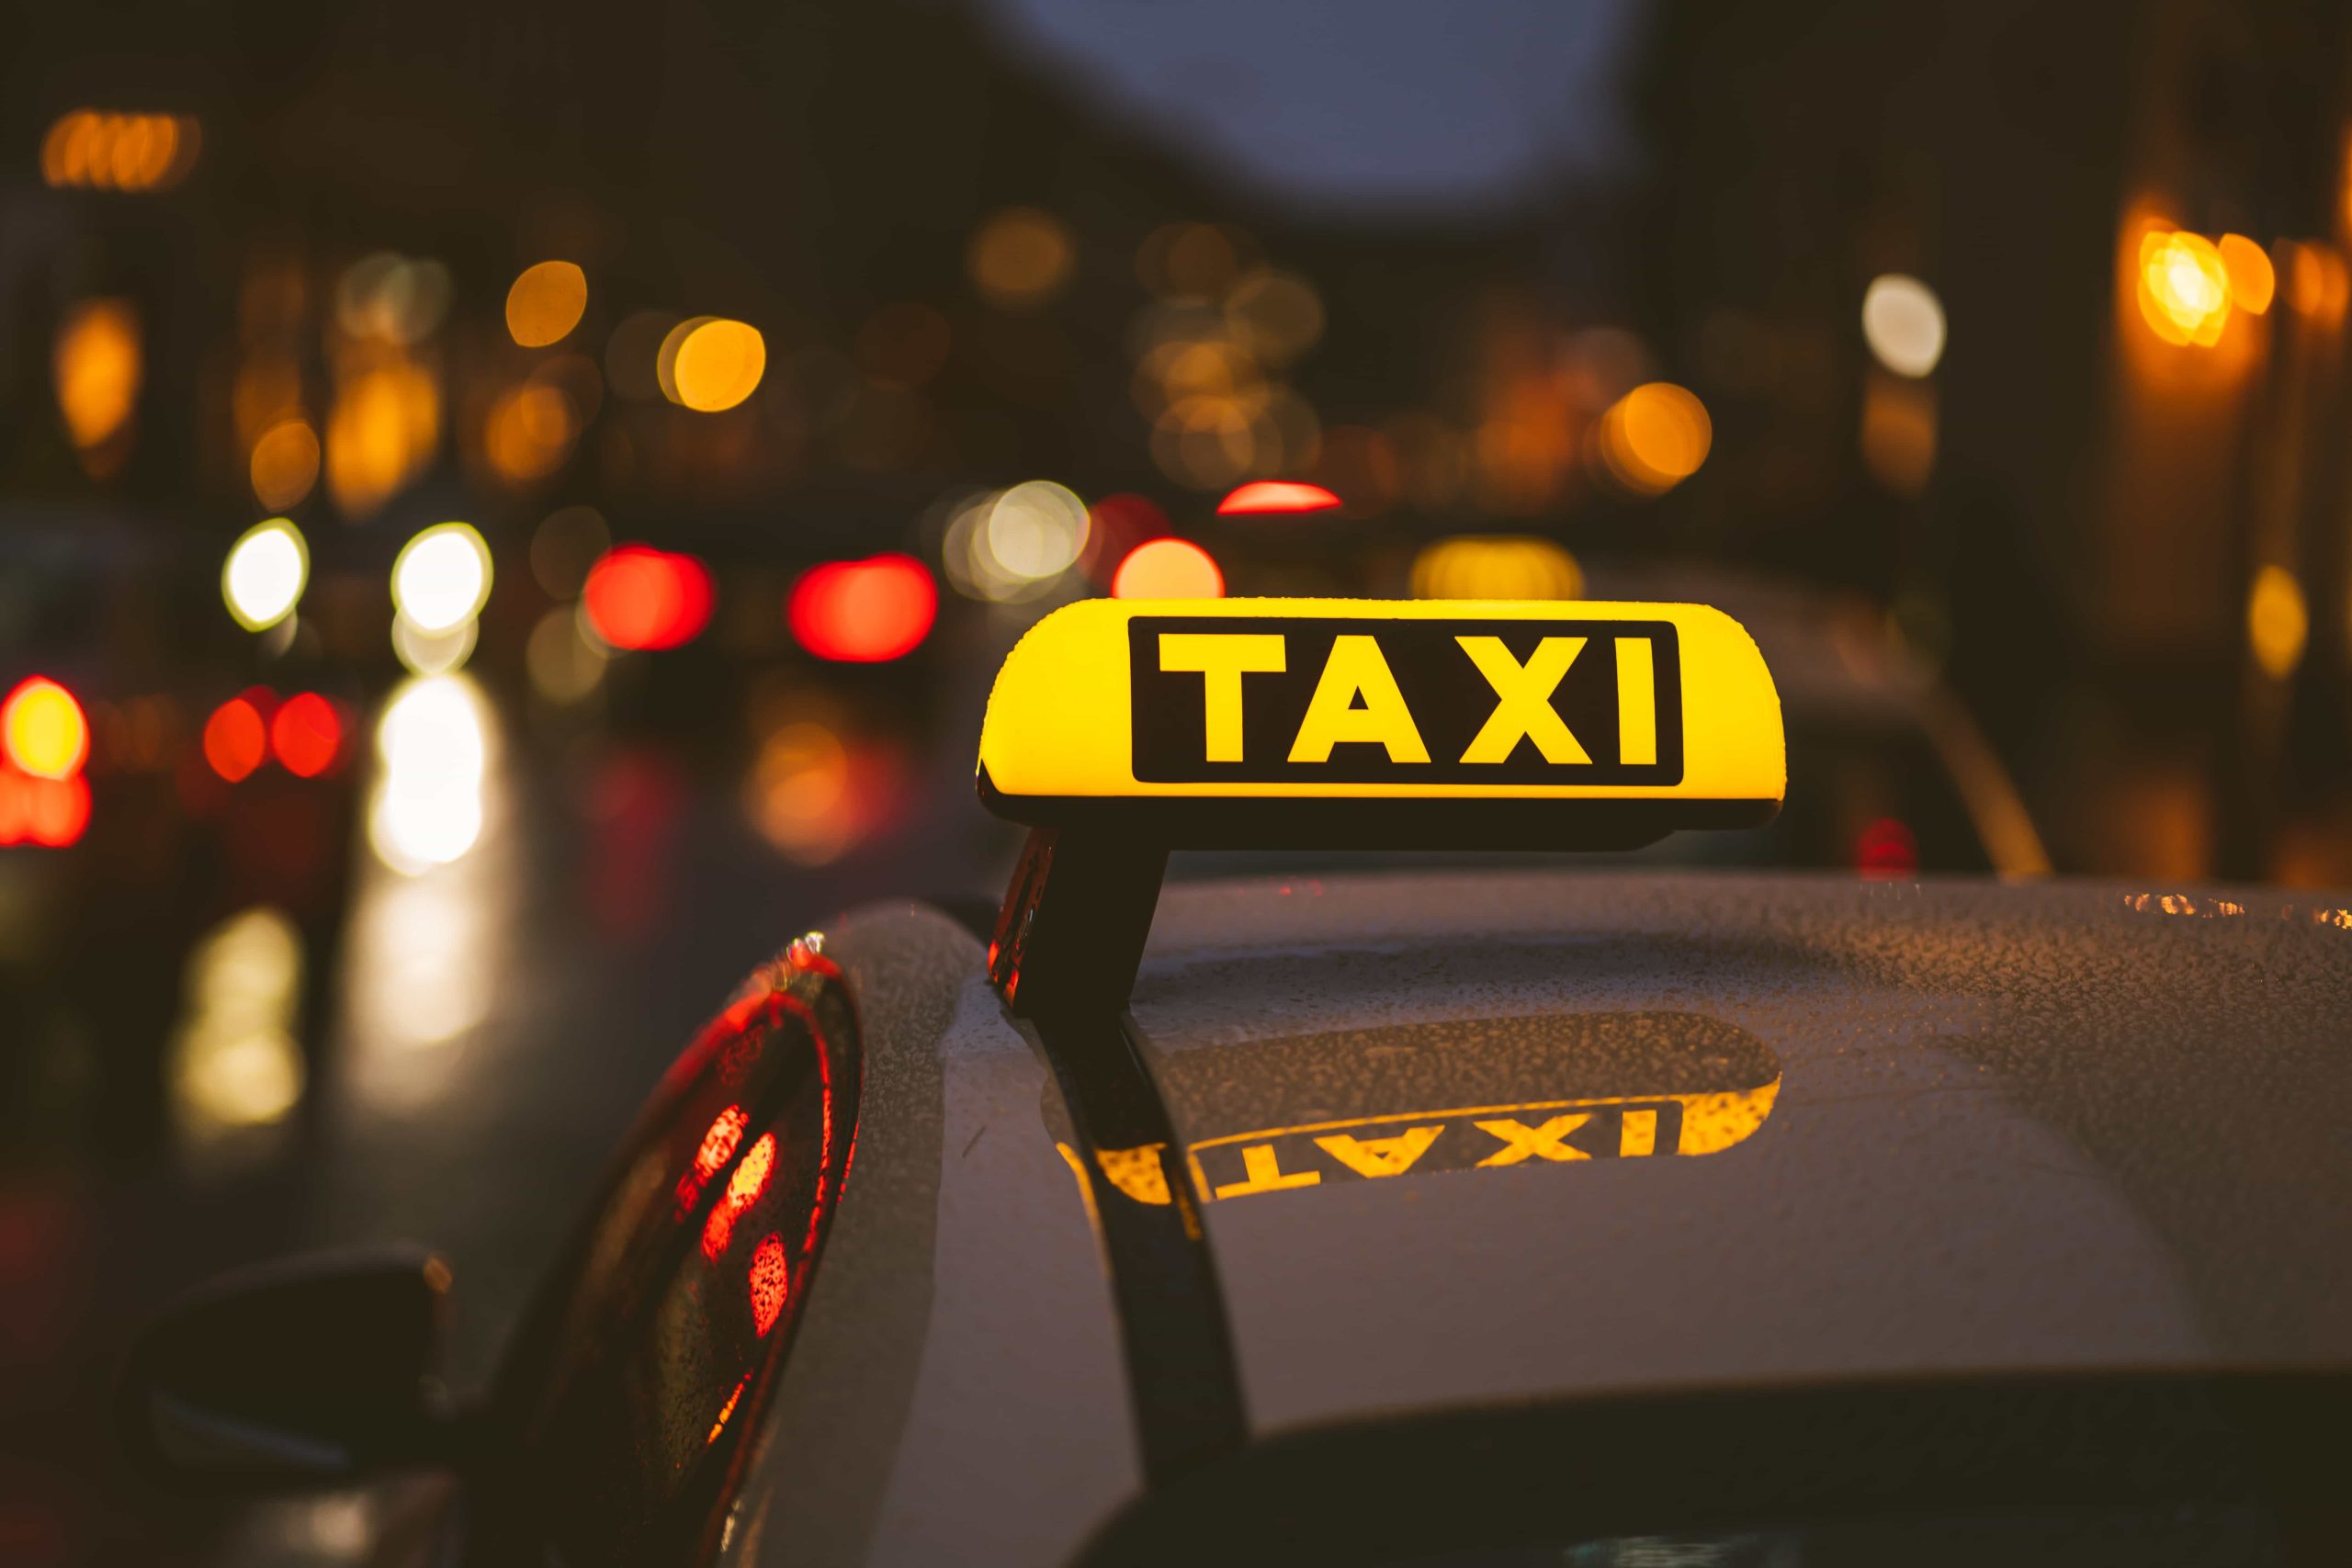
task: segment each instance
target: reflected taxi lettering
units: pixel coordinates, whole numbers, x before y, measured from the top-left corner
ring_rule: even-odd
[[[1768,1120],[1780,1089],[1778,1077],[1757,1088],[1713,1092],[1467,1108],[1236,1134],[1193,1144],[1184,1156],[1193,1188],[1202,1201],[1221,1201],[1351,1180],[1471,1170],[1524,1168],[1634,1157],[1715,1155],[1744,1141]],[[1136,1201],[1162,1205],[1170,1201],[1164,1145],[1097,1151],[1096,1163],[1107,1186]],[[1057,1144],[1091,1202],[1080,1156],[1068,1143]]]

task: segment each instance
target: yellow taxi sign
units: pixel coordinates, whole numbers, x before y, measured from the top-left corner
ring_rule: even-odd
[[[1004,662],[989,699],[980,743],[978,784],[983,802],[999,815],[1040,827],[1103,826],[1177,847],[1388,845],[1577,848],[1641,844],[1677,828],[1758,826],[1778,812],[1786,777],[1778,691],[1752,639],[1734,619],[1708,606],[1656,604],[1235,599],[1210,601],[1087,601],[1062,607],[1033,626]]]

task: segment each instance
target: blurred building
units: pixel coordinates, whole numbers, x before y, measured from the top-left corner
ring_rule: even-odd
[[[1649,323],[1716,414],[1715,457],[1680,496],[1691,543],[1857,584],[1884,598],[1911,643],[1943,661],[2026,780],[2061,865],[2166,876],[2277,875],[2302,882],[2352,880],[2352,799],[2346,799],[2347,536],[2352,502],[2343,463],[2347,20],[2335,6],[2169,1],[2156,6],[1824,5],[1804,14],[1678,6],[1651,37],[1641,96],[1661,176],[1645,250],[1657,261]],[[1921,364],[1864,329],[1864,299],[1887,274],[1925,282],[1949,327]]]

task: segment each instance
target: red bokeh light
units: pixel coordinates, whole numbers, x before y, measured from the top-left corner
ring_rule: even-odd
[[[756,1332],[763,1337],[772,1330],[786,1306],[788,1285],[788,1258],[779,1235],[770,1234],[759,1244],[747,1275]]]
[[[1121,563],[1112,581],[1112,597],[1119,599],[1201,599],[1224,597],[1226,585],[1218,564],[1206,550],[1190,541],[1170,537],[1149,540],[1135,548]]]
[[[772,1177],[776,1151],[776,1139],[773,1134],[763,1134],[746,1154],[730,1179],[727,1188],[707,1220],[700,1246],[706,1256],[715,1262],[728,1247],[735,1223],[763,1193]]]
[[[931,573],[912,557],[894,552],[862,560],[829,562],[811,569],[795,582],[786,600],[786,619],[796,638],[811,653],[824,660],[849,662],[881,662],[901,658],[917,648],[930,632],[936,615],[937,595]]]
[[[1865,878],[1899,879],[1916,875],[1920,866],[1916,835],[1905,822],[1887,817],[1871,821],[1859,835],[1856,846],[1856,863]]]
[[[248,696],[235,697],[219,706],[208,719],[203,730],[202,746],[207,760],[219,775],[232,784],[249,776],[266,759],[267,752],[267,730],[259,709]]]
[[[0,763],[0,846],[28,844],[60,849],[77,841],[86,828],[90,813],[90,795],[87,779],[78,773],[61,780],[30,775],[6,763]]]
[[[709,623],[715,596],[708,570],[699,559],[639,545],[624,545],[606,553],[590,569],[583,589],[583,604],[591,626],[610,647],[633,650],[656,650],[677,648],[695,638]]]
[[[269,724],[270,749],[288,772],[304,778],[314,778],[329,771],[339,759],[344,740],[344,725],[339,712],[332,702],[317,693],[301,693],[285,701]],[[209,728],[208,725],[208,755],[209,751]]]
[[[1297,481],[1256,480],[1243,484],[1227,495],[1216,509],[1220,515],[1316,513],[1338,509],[1343,503],[1336,494],[1321,486]]]

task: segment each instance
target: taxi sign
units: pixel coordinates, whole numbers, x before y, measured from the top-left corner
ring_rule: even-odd
[[[1722,611],[1688,604],[1385,601],[1303,600],[1086,601],[1061,608],[1035,626],[1006,660],[990,697],[981,737],[978,787],[989,810],[1033,826],[1102,825],[1177,846],[1632,848],[1678,828],[1755,826],[1771,820],[1784,792],[1784,750],[1778,692],[1750,637]]]
[[[1778,813],[1786,776],[1779,694],[1751,637],[1720,610],[1687,604],[1268,599],[1079,602],[1046,615],[1022,638],[1000,671],[982,725],[977,787],[987,807],[1034,829],[1000,914],[989,956],[990,978],[1013,1011],[1099,1043],[1126,1004],[1170,849],[1265,846],[1576,849],[1635,848],[1677,829],[1759,826]]]

